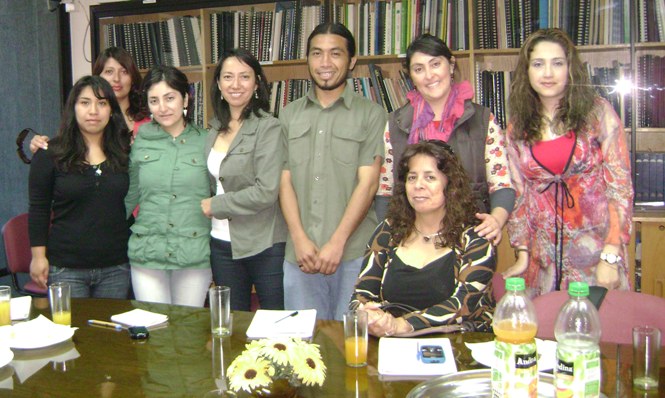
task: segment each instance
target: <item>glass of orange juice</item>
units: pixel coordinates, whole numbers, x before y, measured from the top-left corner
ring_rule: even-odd
[[[70,284],[63,282],[56,282],[49,285],[49,299],[51,310],[53,323],[70,326],[71,324],[71,293]]]
[[[368,316],[366,312],[361,310],[350,310],[344,314],[343,318],[344,322],[345,346],[345,357],[347,365],[353,367],[367,366],[368,329]]]
[[[0,326],[11,325],[10,307],[11,293],[11,288],[8,286],[0,286]]]

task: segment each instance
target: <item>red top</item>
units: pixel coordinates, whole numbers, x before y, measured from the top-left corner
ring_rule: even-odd
[[[552,140],[544,141],[539,141],[532,146],[532,153],[537,162],[555,175],[563,173],[570,158],[575,144],[575,134],[570,130],[569,132]]]

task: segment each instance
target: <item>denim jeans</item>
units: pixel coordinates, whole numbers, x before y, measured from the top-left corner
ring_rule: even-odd
[[[116,266],[93,268],[73,268],[50,265],[48,280],[49,284],[56,282],[66,282],[71,285],[71,298],[108,298],[127,299],[129,292],[131,283],[130,274],[130,267],[128,263],[124,263]]]
[[[254,285],[258,296],[261,309],[284,309],[283,266],[285,247],[285,242],[277,243],[260,253],[249,257],[233,260],[232,255],[231,242],[211,238],[211,259],[213,278],[216,285],[230,286],[231,290],[231,310],[250,311],[252,285]]]
[[[335,273],[331,275],[318,274],[308,274],[301,271],[298,266],[285,260],[284,269],[285,308],[289,310],[296,310],[313,308],[317,309],[317,319],[329,319],[342,320],[344,312],[348,310],[348,306],[353,294],[363,261],[363,256],[355,259],[341,262]]]

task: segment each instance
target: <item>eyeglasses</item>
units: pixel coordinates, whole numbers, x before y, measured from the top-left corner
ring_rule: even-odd
[[[449,144],[444,141],[436,139],[425,140],[424,142],[430,143],[438,146],[442,148],[448,152],[452,155],[456,155],[453,149]]]
[[[24,151],[23,146],[25,140],[27,136],[31,133],[35,135],[39,134],[30,128],[26,128],[21,131],[18,135],[16,141],[17,149],[17,153],[19,157],[25,164],[31,164],[31,159],[27,157]]]

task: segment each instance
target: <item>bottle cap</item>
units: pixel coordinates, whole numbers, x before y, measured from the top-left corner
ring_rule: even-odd
[[[588,296],[589,294],[589,287],[587,283],[585,282],[571,282],[569,285],[568,290],[569,296],[573,297],[577,297]]]
[[[525,290],[525,282],[523,278],[517,277],[512,277],[505,280],[505,290],[508,291],[521,291]]]

